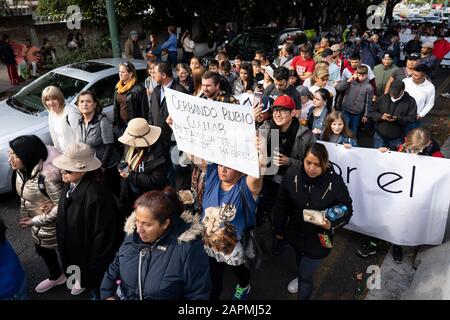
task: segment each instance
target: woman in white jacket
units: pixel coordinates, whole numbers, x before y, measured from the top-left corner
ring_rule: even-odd
[[[64,96],[60,89],[55,86],[47,86],[42,93],[41,100],[44,106],[49,112],[48,118],[50,135],[54,146],[61,152],[63,152],[65,147],[66,146],[74,141],[74,130],[80,117],[78,110],[73,105],[65,105],[65,101]]]

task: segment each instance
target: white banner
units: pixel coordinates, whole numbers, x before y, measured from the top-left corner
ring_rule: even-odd
[[[395,152],[382,153],[376,149],[356,148],[346,149],[341,145],[337,145],[321,141],[327,148],[330,158],[336,172],[342,176],[349,189],[350,194],[353,200],[353,215],[346,229],[372,236],[399,245],[415,246],[420,245],[442,245],[450,202],[450,160]]]
[[[173,132],[177,142],[178,149],[201,158],[207,161],[223,165],[254,177],[259,177],[259,169],[258,156],[256,148],[256,134],[253,108],[249,105],[230,104],[208,100],[185,94],[166,88],[165,94],[168,110],[173,120]]]

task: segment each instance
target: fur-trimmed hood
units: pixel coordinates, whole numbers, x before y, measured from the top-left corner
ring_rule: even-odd
[[[185,242],[187,243],[192,241],[202,234],[204,227],[200,222],[200,214],[192,215],[191,211],[185,210],[180,217],[186,224],[190,224],[190,227],[177,238],[179,242]],[[135,232],[136,228],[136,223],[135,212],[133,212],[128,218],[125,223],[124,230],[127,235],[131,235]]]

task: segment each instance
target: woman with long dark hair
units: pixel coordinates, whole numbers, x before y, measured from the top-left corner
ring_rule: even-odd
[[[237,95],[244,93],[248,91],[253,91],[254,89],[254,85],[253,72],[252,65],[247,63],[244,63],[240,65],[239,78],[236,79],[234,83],[234,94]]]
[[[307,126],[318,139],[325,127],[325,121],[327,116],[332,110],[332,102],[333,100],[330,92],[326,89],[321,88],[314,93],[313,103],[313,107],[309,111],[307,118]]]
[[[58,169],[53,166],[51,162],[59,153],[54,147],[47,147],[36,135],[28,135],[15,138],[9,143],[8,160],[12,168],[17,173],[15,185],[21,200],[20,207],[20,225],[23,229],[30,228],[35,245],[36,252],[44,260],[49,272],[49,277],[38,284],[34,290],[38,293],[43,293],[66,282],[66,278],[58,262],[57,254],[56,225],[58,206],[62,188],[61,176]]]
[[[298,300],[309,300],[312,294],[314,274],[321,264],[321,260],[329,255],[333,246],[333,240],[334,230],[348,223],[352,215],[352,201],[347,188],[341,176],[337,175],[331,168],[326,148],[323,144],[315,143],[308,149],[302,167],[289,167],[279,189],[275,203],[272,209],[272,213],[274,217],[274,228],[277,239],[286,239],[295,250],[298,273],[298,277],[289,283],[288,291],[292,293],[298,293]]]

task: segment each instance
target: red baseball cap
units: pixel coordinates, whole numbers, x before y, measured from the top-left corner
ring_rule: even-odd
[[[272,106],[272,108],[275,107],[282,107],[287,109],[294,110],[296,109],[296,106],[294,101],[290,96],[286,95],[281,95],[283,96],[279,96],[274,102]]]

